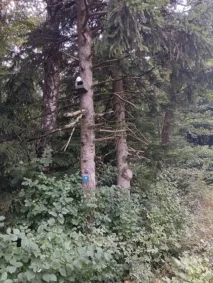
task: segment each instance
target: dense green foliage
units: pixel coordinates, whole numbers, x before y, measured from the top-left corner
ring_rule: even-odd
[[[98,192],[94,198],[87,200],[80,189],[79,180],[77,176],[64,177],[63,179],[58,179],[39,174],[34,180],[25,179],[22,190],[15,202],[14,206],[18,213],[14,219],[14,228],[7,228],[6,234],[1,235],[1,254],[2,258],[1,265],[2,280],[17,279],[26,282],[119,282],[126,273],[139,282],[148,282],[153,277],[155,269],[160,266],[167,256],[176,254],[180,246],[186,215],[185,208],[181,205],[175,183],[161,179],[150,187],[148,192],[142,192],[138,189],[133,191],[130,198],[128,192],[121,191],[116,187],[100,187]],[[21,239],[21,247],[17,247],[16,242],[17,238]]]
[[[14,1],[14,7],[5,2],[2,12],[0,32],[0,227],[0,282],[7,283],[19,282],[28,283],[62,282],[89,283],[113,282],[162,283],[202,283],[213,282],[212,254],[213,218],[211,219],[213,170],[212,99],[213,6],[210,0],[202,4],[197,1],[190,1],[190,5],[177,6],[176,1],[98,0],[88,5],[88,26],[91,30],[93,55],[95,121],[96,143],[96,166],[97,186],[95,194],[89,197],[83,191],[79,172],[81,139],[80,134],[82,119],[74,115],[80,108],[80,95],[74,90],[74,82],[79,73],[77,56],[78,50],[76,31],[76,1],[54,1],[59,6],[51,6],[51,1]],[[113,86],[118,69],[122,78],[124,92],[116,94],[125,105],[125,127],[128,150],[128,166],[134,171],[130,190],[124,190],[116,185],[117,166],[116,155],[119,133],[116,118]],[[58,91],[57,128],[49,132],[44,130],[42,123],[45,105],[43,98],[45,92],[44,83],[45,78],[44,63],[53,55],[51,47],[59,45],[60,87]],[[60,27],[57,32],[49,33],[48,21],[44,16],[46,9],[56,8],[55,14],[59,13]],[[48,75],[55,73],[51,68]]]
[[[167,278],[166,277],[165,282],[171,283],[170,282],[176,283],[181,282],[185,283],[188,282],[195,283],[199,283],[212,282],[213,278],[212,265],[210,262],[211,258],[212,257],[207,254],[201,255],[203,256],[191,255],[187,253],[186,253],[179,259],[174,258],[171,265],[172,265],[172,272],[174,275],[171,279]]]

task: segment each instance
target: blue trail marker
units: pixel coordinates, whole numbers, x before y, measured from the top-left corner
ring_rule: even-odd
[[[82,183],[89,183],[90,179],[88,175],[83,175],[82,178]]]

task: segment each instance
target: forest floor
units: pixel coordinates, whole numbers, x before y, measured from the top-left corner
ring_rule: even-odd
[[[189,223],[186,240],[184,244],[186,250],[190,250],[192,254],[197,255],[202,255],[211,248],[212,252],[213,238],[213,186],[208,186],[206,189],[204,194],[202,194],[202,198],[197,204],[196,210],[191,219],[191,223]],[[156,278],[153,283],[164,283],[163,275],[161,278]],[[209,266],[213,267],[213,256],[211,251],[211,255],[212,256],[208,257],[209,262]],[[201,282],[207,282],[207,281],[198,281]],[[189,281],[192,282],[197,282],[195,281]],[[208,281],[209,282],[213,281]]]
[[[213,187],[209,187],[206,191],[203,196],[203,199],[199,201],[199,206],[197,207],[198,211],[196,214],[194,221],[194,225],[193,231],[191,231],[192,234],[194,238],[195,243],[197,244],[201,243],[204,245],[210,243],[212,243],[213,235]]]

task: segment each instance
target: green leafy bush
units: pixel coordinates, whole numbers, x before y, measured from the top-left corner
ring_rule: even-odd
[[[48,225],[39,229],[37,234],[24,229],[20,230],[14,228],[12,232],[9,228],[6,234],[1,236],[0,241],[1,251],[0,272],[2,281],[6,283],[13,282],[33,282],[37,283],[46,282],[120,282],[115,278],[119,271],[119,267],[115,260],[115,253],[117,252],[110,248],[110,240],[106,237],[102,238],[100,233],[87,235],[70,231],[65,231],[61,226],[48,227]],[[14,244],[10,242],[17,240],[18,236],[22,240],[20,249]]]
[[[213,282],[213,270],[209,260],[209,257],[206,255],[199,255],[193,254],[191,255],[188,253],[186,251],[180,259],[175,258],[174,257],[170,263],[170,268],[171,278],[164,278],[164,282],[173,283],[206,283]]]
[[[68,226],[74,228],[83,228],[86,222],[86,207],[82,205],[85,201],[80,183],[80,178],[76,175],[71,175],[70,177],[66,177],[62,179],[56,179],[56,177],[51,177],[47,178],[43,173],[39,173],[34,180],[25,178],[23,185],[25,189],[22,190],[17,201],[18,206],[17,211],[18,217],[16,217],[18,223],[26,225],[35,231],[43,222],[48,222],[50,226],[58,225],[59,224]],[[20,203],[25,204],[20,206]]]
[[[6,233],[0,236],[1,255],[0,266],[0,274],[3,274],[1,280],[6,283],[15,282],[74,282],[78,283],[89,282],[93,283],[100,282],[122,282],[123,275],[127,274],[138,282],[148,283],[167,255],[173,255],[180,247],[180,241],[185,220],[184,210],[180,202],[175,184],[164,176],[160,176],[158,182],[149,188],[149,195],[138,189],[133,189],[131,193],[122,191],[115,186],[99,188],[94,198],[86,199],[82,191],[79,177],[74,175],[60,179],[53,177],[47,177],[43,174],[38,174],[35,179],[25,179],[21,193],[17,200],[15,213],[16,217],[15,228],[7,229]],[[21,247],[17,247],[16,241],[21,239]]]
[[[109,164],[104,164],[102,163],[98,168],[98,173],[97,171],[98,177],[98,185],[101,186],[111,186],[116,184],[116,178],[117,176],[116,171],[117,171],[116,167]]]

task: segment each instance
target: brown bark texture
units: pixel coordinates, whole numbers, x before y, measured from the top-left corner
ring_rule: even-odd
[[[44,46],[43,50],[44,58],[44,74],[43,97],[43,104],[42,127],[43,131],[51,131],[56,128],[57,124],[57,118],[58,98],[59,94],[60,74],[60,50],[59,52],[60,45],[58,42],[59,31],[61,12],[60,5],[62,5],[62,0],[46,0],[47,6],[47,14],[45,26],[45,32],[48,39],[44,41]]]
[[[172,130],[173,122],[174,118],[174,114],[176,106],[176,96],[177,92],[176,77],[176,70],[174,66],[173,65],[173,70],[170,76],[170,84],[171,84],[170,88],[170,92],[169,97],[170,103],[165,113],[163,124],[161,135],[161,145],[168,145],[170,141],[170,137]]]
[[[161,145],[167,145],[169,144],[170,136],[171,120],[171,111],[167,110],[164,116],[164,118],[163,125],[161,135]]]
[[[119,130],[124,130],[119,133],[119,134],[116,140],[116,151],[117,173],[117,185],[124,189],[129,189],[130,187],[130,182],[132,178],[132,172],[130,168],[128,166],[128,154],[127,135],[126,131],[125,110],[125,102],[120,98],[124,98],[123,79],[119,75],[114,82],[113,85],[114,96],[115,106],[116,124],[116,128]]]
[[[88,11],[87,2],[84,0],[76,0],[77,16],[78,40],[78,44],[79,58],[80,76],[85,83],[88,91],[79,95],[81,95],[80,104],[80,108],[86,110],[81,120],[81,176],[89,176],[89,181],[82,184],[84,189],[87,194],[90,194],[94,192],[96,186],[95,155],[95,133],[94,129],[95,119],[94,109],[93,92],[93,83],[92,60],[92,40],[90,31],[87,25],[88,17]]]

